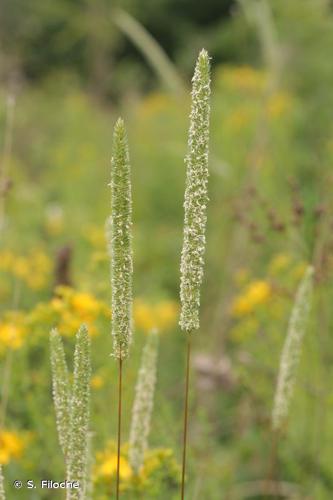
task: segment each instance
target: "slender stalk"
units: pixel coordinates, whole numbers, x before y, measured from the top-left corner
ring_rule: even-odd
[[[182,470],[181,495],[181,499],[184,500],[185,496],[185,476],[186,464],[187,444],[188,422],[188,409],[189,389],[190,367],[191,343],[191,338],[189,335],[187,338],[187,348],[186,365],[185,388],[184,416],[183,431],[183,447]]]
[[[117,477],[116,496],[117,500],[119,499],[119,494],[120,472],[120,460],[121,438],[121,432],[122,410],[122,360],[123,359],[119,358],[119,382],[118,405],[118,436],[117,459]]]

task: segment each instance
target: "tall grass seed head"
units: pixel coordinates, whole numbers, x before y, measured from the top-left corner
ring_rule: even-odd
[[[111,227],[110,231],[111,241],[111,274],[112,296],[112,318],[113,356],[120,359],[125,359],[128,355],[132,332],[132,277],[133,271],[132,248],[132,204],[130,170],[129,155],[126,132],[123,120],[119,118],[114,128],[112,165],[111,172],[111,192],[112,200]]]
[[[207,216],[206,211],[208,200],[208,165],[210,98],[210,65],[208,53],[204,49],[200,52],[192,81],[192,99],[188,145],[188,151],[185,161],[187,169],[184,205],[185,214],[184,219],[184,231],[180,270],[181,274],[180,296],[181,300],[181,309],[180,326],[185,332],[190,332],[199,328],[200,288],[203,278],[205,243],[205,232]]]
[[[67,466],[67,479],[72,481],[77,480],[80,484],[80,489],[71,489],[67,490],[67,500],[78,500],[82,498],[85,490],[85,485],[88,455],[89,426],[90,410],[90,380],[91,372],[90,349],[90,338],[86,326],[82,325],[77,333],[74,357],[74,377],[70,405],[70,418]]]
[[[287,417],[292,396],[296,377],[296,372],[301,352],[302,344],[306,329],[311,304],[313,284],[313,279],[314,269],[310,265],[306,270],[297,291],[292,312],[290,317],[287,334],[281,356],[279,373],[272,414],[272,426],[275,431],[280,430]]]
[[[132,417],[129,444],[129,462],[134,472],[138,474],[144,462],[144,454],[148,447],[148,438],[150,429],[150,425],[153,408],[154,394],[156,382],[156,370],[158,350],[158,334],[157,330],[152,330],[148,336],[143,350],[141,364],[138,376],[132,413]]]

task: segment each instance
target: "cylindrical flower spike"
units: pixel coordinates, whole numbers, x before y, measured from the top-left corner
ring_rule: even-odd
[[[70,405],[70,385],[69,376],[62,339],[56,328],[52,329],[50,333],[51,364],[52,374],[52,384],[54,405],[56,414],[56,418],[58,437],[65,459],[67,455],[70,413],[69,403]]]
[[[313,281],[313,276],[314,270],[312,266],[309,266],[306,271],[297,291],[293,308],[289,323],[287,334],[281,356],[279,373],[272,415],[272,427],[277,432],[282,426],[287,416],[292,395],[296,376],[296,371],[299,361],[303,339],[306,329],[312,295]]]
[[[132,277],[133,271],[132,248],[132,203],[129,153],[125,128],[123,120],[119,118],[114,128],[112,165],[111,174],[111,191],[112,201],[111,206],[112,210],[111,217],[111,274],[112,296],[112,319],[113,355],[118,359],[125,359],[128,355],[132,332]]]
[[[203,275],[205,244],[206,210],[208,199],[208,160],[209,138],[210,92],[210,65],[208,53],[204,49],[200,52],[192,81],[192,101],[188,145],[188,153],[185,159],[187,173],[184,206],[185,212],[183,245],[181,259],[181,284],[180,288],[181,308],[180,327],[186,332],[190,332],[199,328],[200,287],[203,279]]]
[[[66,500],[80,500],[84,498],[87,464],[87,460],[89,429],[90,403],[90,376],[91,372],[90,349],[90,340],[86,326],[82,325],[77,333],[74,357],[74,377],[70,405],[70,420],[68,440],[67,471],[67,480],[72,481],[78,481],[80,485],[79,489],[67,489]]]
[[[4,480],[2,472],[2,467],[0,463],[0,500],[5,500]]]
[[[135,398],[133,406],[132,415],[129,444],[129,461],[135,473],[138,474],[143,463],[144,459],[144,454],[147,448],[151,417],[153,409],[154,394],[156,381],[156,370],[158,347],[158,333],[154,329],[149,335],[143,350],[141,364],[136,385]]]

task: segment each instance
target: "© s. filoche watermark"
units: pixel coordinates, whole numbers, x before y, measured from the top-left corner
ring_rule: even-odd
[[[80,485],[79,481],[61,481],[47,480],[43,479],[38,482],[28,479],[30,480],[23,481],[19,480],[15,480],[13,483],[14,488],[17,489],[25,488],[30,489],[35,489],[38,487],[42,489],[79,489]]]

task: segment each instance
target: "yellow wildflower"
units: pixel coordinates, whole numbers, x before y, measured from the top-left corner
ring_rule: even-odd
[[[151,450],[148,452],[144,462],[143,473],[148,476],[152,474],[155,470],[159,468],[165,459],[169,459],[173,457],[173,451],[170,449],[158,449],[154,450]]]
[[[55,312],[59,313],[63,311],[65,306],[64,301],[58,297],[54,297],[50,302],[51,307]]]
[[[240,316],[252,313],[255,307],[266,302],[269,298],[271,294],[271,286],[265,281],[261,280],[257,280],[249,284],[246,289],[244,293],[237,298],[234,302],[232,307],[232,311],[235,316]]]
[[[149,305],[139,299],[134,302],[134,311],[133,309],[134,320],[136,327],[145,331],[149,331],[156,327],[155,320],[152,309]]]
[[[0,463],[5,464],[9,463],[13,459],[19,459],[22,455],[25,445],[25,439],[21,437],[18,433],[12,431],[6,430],[0,430]]]
[[[28,256],[16,255],[6,252],[3,254],[4,260],[0,268],[11,273],[18,278],[26,283],[27,286],[33,289],[39,289],[45,286],[49,280],[49,275],[52,267],[51,262],[48,256],[40,250],[33,250]]]
[[[61,319],[58,325],[58,329],[61,334],[67,336],[75,335],[82,323],[81,319],[74,315],[73,315],[72,311],[66,310],[62,313]],[[89,333],[91,333],[90,324],[89,326],[87,325],[89,329]]]
[[[242,316],[251,313],[253,309],[252,305],[249,301],[247,297],[242,295],[235,299],[235,300],[232,307],[232,311],[235,316]]]
[[[157,325],[155,326],[160,330],[168,329],[173,326],[176,322],[178,314],[179,309],[177,304],[173,301],[164,300],[160,302],[155,305],[155,312],[154,310]]]
[[[81,315],[81,317],[94,318],[97,316],[100,310],[100,305],[94,296],[89,293],[83,292],[79,292],[74,294],[71,300],[71,304],[73,308],[73,310]]]
[[[20,348],[23,344],[24,339],[26,331],[23,320],[23,317],[21,313],[17,311],[7,313],[4,318],[0,323],[0,352],[7,348],[10,348],[15,350]]]
[[[164,300],[156,304],[148,304],[140,299],[135,301],[133,313],[134,315],[134,320],[136,327],[145,331],[150,331],[155,328],[159,330],[164,330],[173,326],[176,322],[178,314],[178,305],[173,301]]]
[[[98,374],[95,374],[91,379],[91,387],[95,389],[100,389],[104,384],[104,379],[102,375]]]
[[[266,302],[269,297],[271,293],[271,287],[267,282],[262,280],[257,280],[259,281],[255,281],[248,286],[247,293],[248,298],[253,305],[261,304],[262,303]]]
[[[95,471],[96,477],[105,477],[109,478],[117,474],[117,454],[113,453],[103,452],[105,453],[97,454],[98,461],[101,462],[96,466]],[[127,459],[121,456],[120,459],[120,478],[125,480],[131,477],[132,471]]]
[[[60,285],[55,288],[56,295],[63,299],[67,300],[71,298],[74,293],[74,291],[71,287],[64,285]]]

